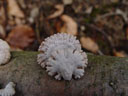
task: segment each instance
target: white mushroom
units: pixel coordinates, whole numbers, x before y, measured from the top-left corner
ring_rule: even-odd
[[[81,50],[81,46],[78,40],[77,41],[75,36],[64,33],[59,33],[47,38],[46,38],[44,42],[43,41],[39,48],[40,54],[38,54],[37,60],[40,65],[48,71],[48,75],[53,76],[58,80],[62,80],[60,79],[62,78],[66,80],[71,80],[73,75],[77,80],[77,78],[81,78],[84,74],[84,70],[87,65],[88,61],[86,53]]]
[[[13,96],[15,94],[15,90],[14,87],[15,89],[15,84],[13,82],[9,82],[4,89],[0,89],[0,96]]]
[[[10,52],[10,48],[7,42],[2,40],[1,38],[0,40],[0,65],[4,64],[8,62],[11,56]]]

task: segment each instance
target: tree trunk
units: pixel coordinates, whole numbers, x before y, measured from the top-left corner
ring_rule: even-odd
[[[9,81],[12,81],[16,83],[16,96],[128,96],[128,58],[121,58],[106,56],[97,56],[90,54],[88,54],[89,61],[89,65],[86,69],[85,75],[81,79],[77,80],[72,79],[71,81],[67,81],[61,80],[63,81],[58,81],[51,77],[46,73],[45,69],[43,69],[37,64],[37,60],[36,60],[38,52],[12,52],[12,58],[8,64],[1,66],[0,67],[0,88],[4,87]]]

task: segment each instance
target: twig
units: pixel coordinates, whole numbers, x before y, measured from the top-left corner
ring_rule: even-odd
[[[98,54],[100,55],[104,55],[102,51],[100,50],[98,50]]]
[[[128,18],[127,14],[122,11],[123,10],[118,9],[114,12],[107,13],[103,15],[96,18],[95,21],[96,22],[107,17],[118,15],[122,16],[122,17],[126,23],[128,22]]]
[[[6,19],[4,27],[6,27],[8,23],[8,19],[7,8],[7,0],[3,0],[2,2],[5,14],[5,17]]]
[[[122,0],[122,4],[127,5],[128,7],[128,1],[126,0]]]
[[[108,36],[105,31],[92,24],[86,24],[87,27],[91,27],[90,28],[95,30],[103,34],[103,35],[112,49],[114,49],[114,43],[113,45],[111,41],[109,37],[108,39]]]

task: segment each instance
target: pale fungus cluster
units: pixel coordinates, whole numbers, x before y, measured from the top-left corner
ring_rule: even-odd
[[[15,84],[13,82],[9,82],[4,89],[0,89],[0,96],[11,96],[15,95]]]
[[[76,37],[72,35],[64,33],[59,33],[47,38],[46,38],[44,42],[43,41],[39,48],[40,54],[38,56],[37,60],[40,65],[44,68],[46,68],[46,71],[48,71],[48,75],[53,76],[55,76],[55,79],[60,80],[61,80],[62,77],[65,80],[71,80],[73,76],[77,79],[77,78],[81,78],[84,74],[84,70],[87,65],[88,61],[86,53],[81,50],[81,46],[79,41],[75,39],[77,38]]]
[[[7,42],[2,40],[1,38],[0,40],[0,65],[6,64],[10,59],[11,57],[10,51],[10,47]]]
[[[7,42],[1,39],[0,40],[0,65],[6,64],[10,59],[11,58],[10,47]],[[9,82],[4,89],[0,89],[0,96],[13,96],[15,93],[15,88],[14,90],[15,84],[13,82]]]

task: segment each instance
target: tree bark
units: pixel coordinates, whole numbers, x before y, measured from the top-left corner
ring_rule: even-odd
[[[12,57],[9,63],[0,67],[0,88],[4,87],[8,82],[12,81],[16,83],[16,96],[128,96],[128,58],[121,58],[106,56],[97,56],[92,54],[88,54],[89,64],[87,68],[85,70],[85,74],[82,78],[77,80],[73,79],[70,81],[63,81],[65,80],[58,81],[51,77],[46,73],[45,69],[43,69],[37,64],[37,60],[36,60],[38,52],[12,52]]]

